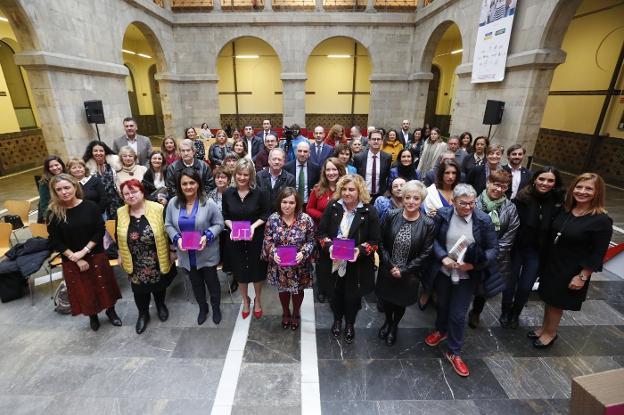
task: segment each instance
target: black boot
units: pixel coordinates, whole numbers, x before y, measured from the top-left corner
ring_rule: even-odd
[[[164,322],[167,321],[167,320],[169,316],[169,312],[167,306],[163,303],[159,305],[157,304],[156,306],[159,319]]]
[[[200,310],[198,315],[197,320],[198,325],[202,325],[206,320],[209,312],[209,307],[207,303],[204,303],[199,305]]]
[[[332,326],[331,331],[331,332],[334,337],[338,337],[339,336],[341,332],[342,320],[335,320]]]
[[[386,344],[387,346],[391,346],[395,344],[397,338],[398,326],[397,324],[391,324],[390,326],[390,330],[387,336],[386,340]]]
[[[379,339],[385,340],[388,336],[391,330],[392,322],[388,320],[386,320],[382,327],[379,329],[378,334]]]
[[[97,315],[91,315],[90,317],[89,315],[90,322],[90,326],[93,331],[97,331],[100,327],[100,324],[99,319]]]
[[[524,307],[524,305],[519,305],[515,303],[514,304],[511,311],[510,323],[510,327],[513,329],[517,329],[519,326],[519,317]]]
[[[140,313],[137,320],[135,329],[137,334],[142,334],[145,330],[150,320],[150,316],[148,311],[147,313]]]
[[[345,340],[347,344],[351,344],[353,341],[355,336],[354,325],[352,324],[347,323],[345,329],[344,334]]]
[[[212,321],[213,319],[214,324],[218,325],[221,321],[222,320],[222,316],[219,304],[212,306],[213,312]]]
[[[232,282],[230,285],[230,289],[231,293],[233,293],[237,291],[238,287],[238,283],[234,278]]]
[[[122,326],[122,322],[118,315],[117,314],[114,307],[110,307],[112,308],[107,309],[105,313],[113,326]]]
[[[474,309],[469,312],[468,317],[468,324],[470,328],[475,329],[479,326],[480,320],[480,313],[476,312]]]
[[[502,328],[509,328],[511,323],[512,304],[507,303],[503,303],[501,306],[501,314],[499,318],[499,322]]]

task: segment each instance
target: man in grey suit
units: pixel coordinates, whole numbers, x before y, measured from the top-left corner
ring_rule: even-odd
[[[282,148],[272,148],[269,153],[269,168],[261,171],[257,174],[257,179],[258,185],[269,197],[273,213],[279,209],[274,205],[278,195],[282,188],[287,187],[291,187],[295,188],[295,176],[283,169],[285,161],[286,154]]]
[[[131,117],[128,117],[123,120],[124,129],[126,134],[114,140],[113,147],[113,152],[118,153],[121,148],[125,146],[131,147],[137,155],[139,164],[147,167],[149,160],[149,156],[152,150],[151,142],[149,138],[145,136],[137,134],[137,124],[135,119]]]
[[[460,147],[460,137],[455,135],[450,137],[447,142],[448,151],[455,153],[455,161],[461,166],[464,159],[469,155],[464,149]]]

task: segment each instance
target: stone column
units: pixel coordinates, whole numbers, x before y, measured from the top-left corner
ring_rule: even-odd
[[[536,49],[508,55],[504,82],[471,84],[472,64],[464,64],[459,66],[456,71],[458,78],[451,120],[450,134],[458,134],[464,131],[470,131],[474,136],[487,135],[489,126],[481,124],[487,99],[505,101],[505,108],[501,124],[492,127],[492,141],[506,147],[517,142],[525,146],[528,155],[532,155],[538,135],[554,70],[559,64],[565,62],[565,52],[559,49]]]
[[[376,12],[376,10],[374,7],[374,0],[367,0],[367,4],[366,9],[365,11],[370,13],[372,12]]]
[[[323,12],[324,10],[323,4],[323,0],[316,0],[316,2],[315,11],[319,12]]]
[[[413,128],[419,127],[424,125],[424,121],[426,109],[426,105],[430,81],[434,78],[432,72],[417,72],[419,73],[414,73],[409,76],[410,84],[409,91],[409,95],[407,98],[410,110],[407,114],[413,118],[411,118]]]
[[[221,0],[213,0],[213,12],[219,12],[223,9],[222,8]]]
[[[264,0],[264,12],[271,12],[273,11],[272,6],[272,0]]]
[[[171,10],[172,8],[173,0],[163,0],[163,5],[166,10]]]
[[[424,4],[425,0],[418,0],[417,6],[417,10],[422,10],[424,8]]]
[[[283,91],[282,95],[283,99],[283,125],[289,125],[296,123],[303,127],[305,126],[305,82],[307,78],[307,73],[282,73],[281,78],[283,86]]]
[[[88,142],[97,138],[95,126],[87,122],[84,107],[84,100],[102,100],[106,123],[98,126],[102,141],[112,145],[112,140],[123,133],[122,119],[131,115],[125,80],[128,70],[125,66],[113,63],[93,60],[69,55],[39,51],[29,51],[15,54],[15,63],[25,68],[28,73],[35,106],[39,114],[41,127],[49,154],[57,154],[65,159],[69,156],[82,154]]]
[[[412,116],[417,101],[409,92],[410,81],[408,74],[373,74],[370,78],[371,84],[370,107],[368,119],[368,125],[381,126],[387,128],[398,128],[401,124],[402,120]]]
[[[178,136],[185,126],[196,125],[206,122],[213,128],[221,125],[217,86],[218,78],[216,74],[187,74],[159,73],[154,77],[160,84],[165,129],[165,133]]]

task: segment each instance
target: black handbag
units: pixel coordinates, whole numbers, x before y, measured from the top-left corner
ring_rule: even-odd
[[[23,221],[19,215],[5,215],[3,218],[4,222],[12,225],[12,229],[15,230],[24,227]]]

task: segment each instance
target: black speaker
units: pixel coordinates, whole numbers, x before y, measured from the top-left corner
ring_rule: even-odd
[[[505,102],[501,101],[491,100],[487,100],[483,121],[483,124],[488,125],[496,125],[501,123],[505,105]]]
[[[84,105],[87,119],[88,123],[103,124],[105,123],[105,119],[103,110],[102,101],[100,100],[92,100],[90,101],[84,101]]]

